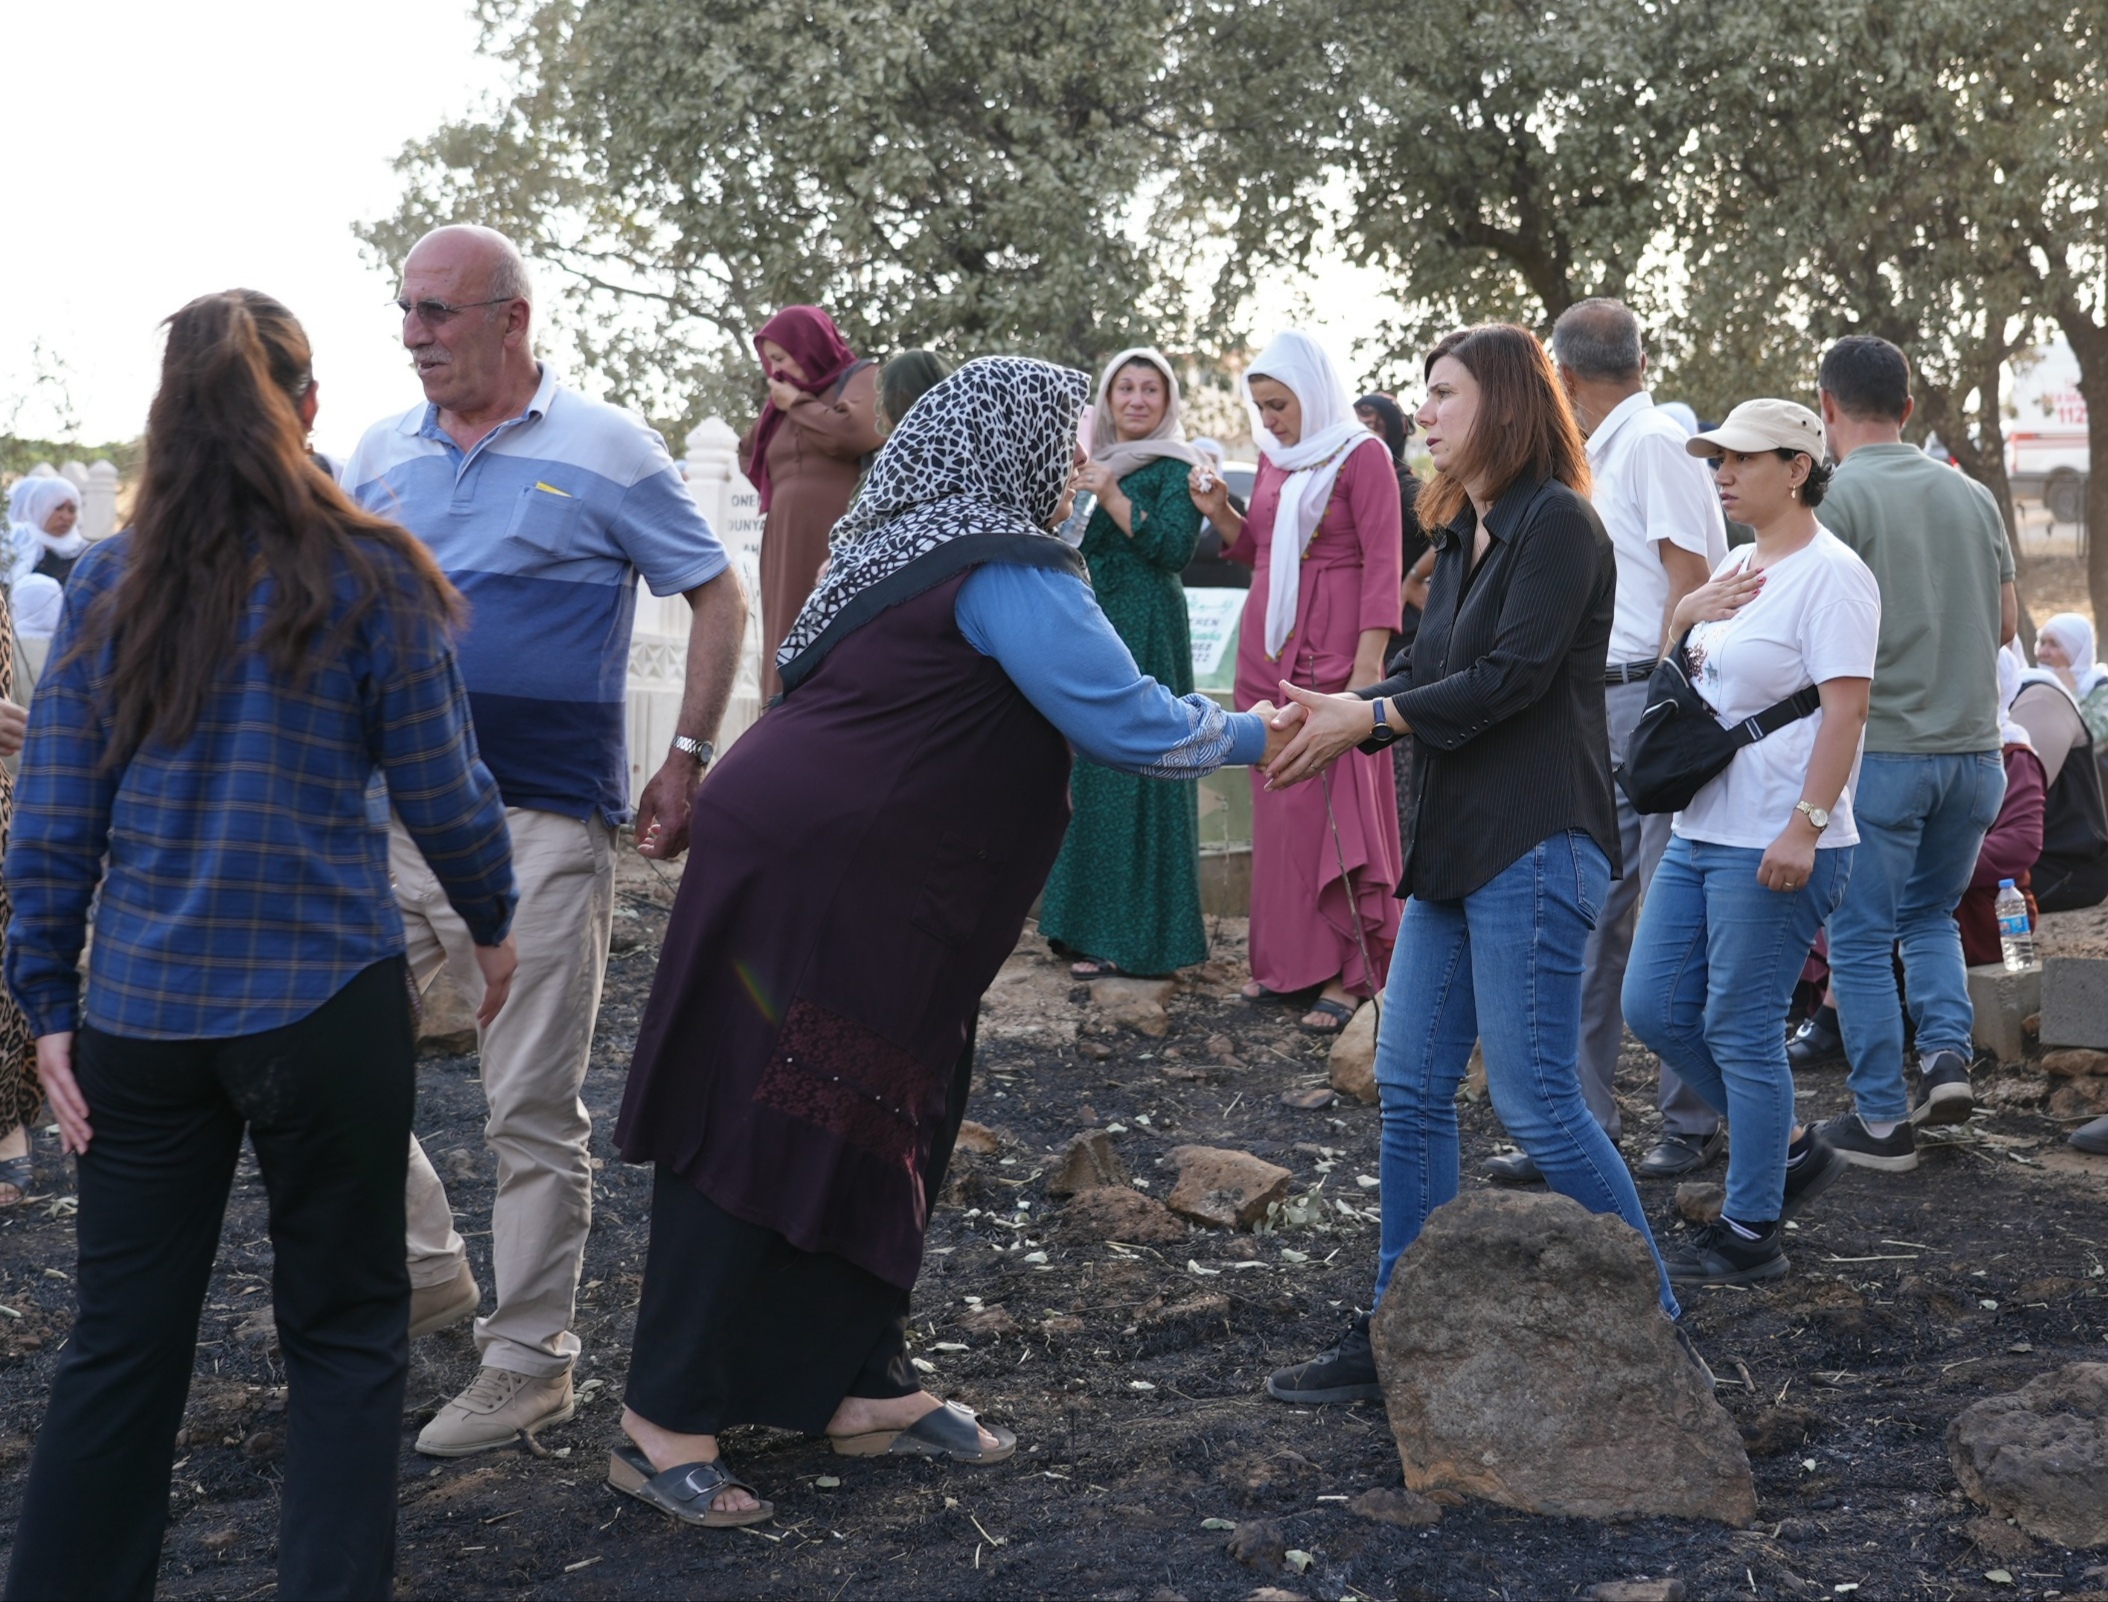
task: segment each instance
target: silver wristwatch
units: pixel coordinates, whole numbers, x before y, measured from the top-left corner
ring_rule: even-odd
[[[676,735],[672,741],[672,748],[694,757],[699,764],[706,766],[714,759],[714,745],[707,741],[699,741],[686,736]]]

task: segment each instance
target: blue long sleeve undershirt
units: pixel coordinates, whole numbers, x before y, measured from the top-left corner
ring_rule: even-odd
[[[965,638],[977,651],[996,660],[1029,701],[1086,759],[1108,768],[1162,779],[1194,779],[1227,764],[1252,764],[1264,754],[1265,720],[1251,713],[1227,713],[1205,694],[1178,696],[1140,670],[1085,583],[1073,574],[1012,564],[989,564],[976,569],[959,591],[954,616]]]

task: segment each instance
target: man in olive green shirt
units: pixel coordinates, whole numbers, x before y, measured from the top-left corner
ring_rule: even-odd
[[[2004,797],[1996,652],[2017,628],[2015,566],[2000,512],[1987,489],[1901,440],[1912,407],[1907,360],[1896,346],[1868,335],[1835,343],[1821,364],[1821,403],[1831,454],[1839,465],[1818,517],[1870,566],[1880,587],[1882,610],[1863,761],[1851,794],[1860,841],[1844,898],[1829,920],[1829,961],[1855,1110],[1824,1125],[1823,1133],[1851,1163],[1884,1171],[1906,1171],[1917,1164],[1913,1124],[1966,1123],[1974,1107],[1969,1075],[1973,1019],[1954,908],[1971,880],[1982,840]],[[1900,942],[1920,1069],[1915,1105],[1906,1081],[1903,1022],[1890,951]]]

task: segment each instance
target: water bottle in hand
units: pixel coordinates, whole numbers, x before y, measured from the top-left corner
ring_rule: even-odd
[[[1995,904],[2005,968],[2008,972],[2021,972],[2037,967],[2036,942],[2030,926],[2026,901],[2011,879],[2001,880]]]

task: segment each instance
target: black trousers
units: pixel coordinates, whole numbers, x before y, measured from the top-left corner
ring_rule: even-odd
[[[149,1041],[84,1029],[76,1035],[74,1067],[94,1133],[79,1163],[77,1312],[35,1448],[7,1581],[7,1598],[151,1597],[167,1518],[173,1449],[195,1363],[198,1322],[245,1126],[268,1193],[275,1311],[289,1387],[278,1553],[280,1597],[385,1597],[392,1592],[397,1471],[407,1370],[409,1282],[402,1248],[407,1147],[414,1101],[414,1040],[402,958],[371,966],[305,1020],[257,1035],[191,1042]]]
[[[663,1165],[655,1169],[650,1241],[625,1393],[625,1403],[656,1426],[687,1434],[718,1434],[728,1427],[750,1423],[819,1434],[845,1397],[888,1399],[912,1395],[924,1388],[905,1349],[911,1294],[836,1254],[800,1250],[771,1229],[735,1217]],[[970,1089],[976,1030],[971,1024],[965,1048],[956,1064],[945,1115],[922,1173],[931,1210],[941,1194]]]

